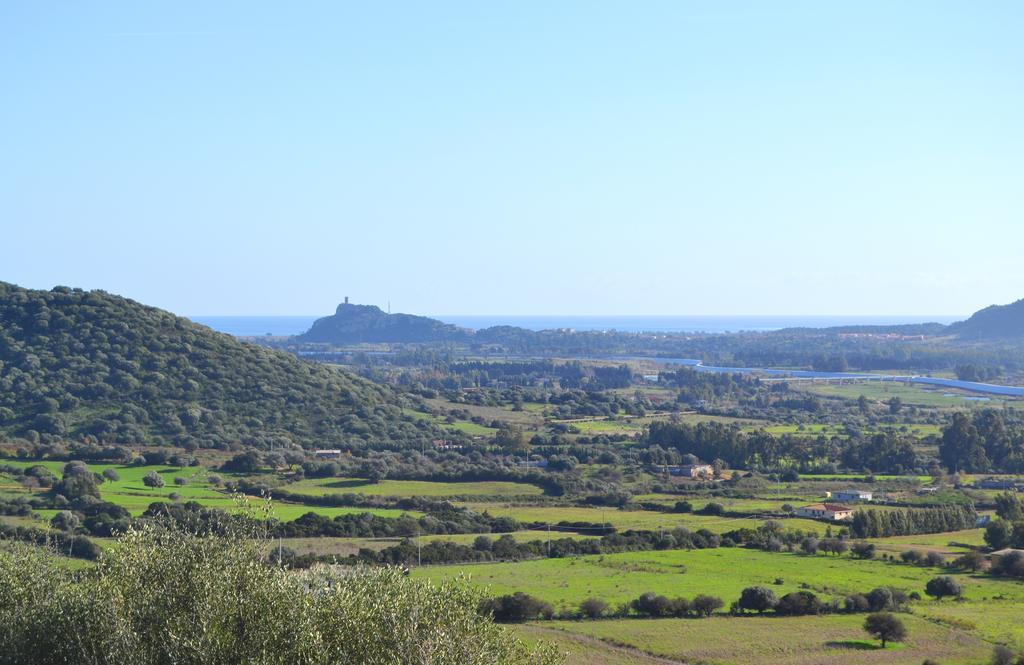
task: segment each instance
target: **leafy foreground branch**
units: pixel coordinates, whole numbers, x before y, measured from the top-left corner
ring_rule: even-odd
[[[200,536],[153,527],[128,532],[117,548],[103,555],[94,569],[70,571],[45,549],[12,543],[0,549],[0,663],[176,665],[357,663],[362,664],[547,664],[561,661],[551,649],[530,650],[503,628],[477,613],[483,596],[462,581],[434,584],[408,579],[399,569],[316,569],[298,572],[264,564],[259,539]]]

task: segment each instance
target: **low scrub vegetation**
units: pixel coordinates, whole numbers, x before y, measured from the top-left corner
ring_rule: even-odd
[[[211,664],[429,663],[433,664],[554,663],[559,660],[550,650],[530,650],[477,610],[483,598],[461,581],[434,584],[412,580],[396,568],[350,569],[341,574],[324,568],[298,572],[264,563],[260,539],[197,535],[152,526],[126,534],[118,547],[103,555],[94,568],[75,573],[62,566],[50,551],[11,543],[0,551],[0,663],[82,663],[139,665],[179,663]]]

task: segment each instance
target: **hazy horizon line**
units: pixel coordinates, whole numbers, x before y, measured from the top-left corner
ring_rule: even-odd
[[[479,317],[511,318],[520,317],[543,318],[594,318],[598,317],[619,318],[680,318],[684,317],[701,318],[735,317],[750,318],[822,318],[827,317],[836,318],[907,317],[922,318],[933,317],[945,319],[971,316],[964,314],[868,313],[864,314],[832,313],[795,313],[761,314],[728,313],[706,314],[630,314],[596,313],[581,314],[577,313],[555,314],[517,313],[447,313],[443,314],[412,314],[431,318],[452,317],[458,318]],[[325,317],[333,314],[314,313],[296,314],[264,313],[204,313],[202,314],[185,314],[187,318],[236,317],[264,318],[273,317]],[[391,312],[395,314],[411,314],[410,312]]]

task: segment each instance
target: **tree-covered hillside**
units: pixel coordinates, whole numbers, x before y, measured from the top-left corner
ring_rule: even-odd
[[[1005,305],[992,305],[974,313],[969,319],[954,324],[949,327],[949,331],[964,339],[981,338],[1019,338],[1024,337],[1024,299]]]
[[[0,282],[0,432],[33,440],[56,438],[125,444],[172,443],[188,447],[227,447],[233,444],[260,447],[297,443],[306,447],[372,444],[390,448],[431,436],[429,428],[403,418],[391,391],[346,372],[299,360],[291,354],[247,344],[167,312],[100,291],[85,291],[61,287],[48,291],[30,290]]]

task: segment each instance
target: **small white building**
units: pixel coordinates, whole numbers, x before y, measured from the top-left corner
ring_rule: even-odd
[[[706,464],[686,465],[653,465],[652,470],[674,476],[680,476],[690,478],[710,478],[714,476],[714,466]]]
[[[839,490],[831,492],[831,498],[838,502],[853,502],[872,501],[873,494],[869,491],[851,489],[849,490]]]
[[[835,504],[813,504],[796,509],[795,516],[813,519],[825,519],[833,521],[837,521],[846,520],[852,518],[853,513],[853,509],[846,506]]]
[[[343,452],[339,449],[321,449],[314,452],[315,456],[319,458],[326,459],[340,459]]]

